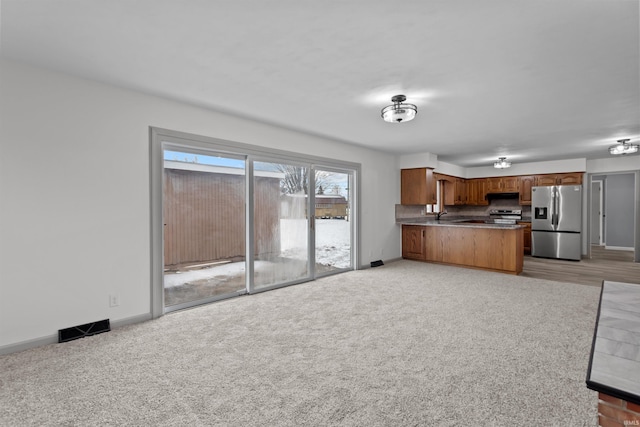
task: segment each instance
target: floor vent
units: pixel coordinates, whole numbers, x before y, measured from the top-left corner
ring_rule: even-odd
[[[60,343],[69,341],[93,335],[110,331],[110,323],[109,319],[99,321],[90,323],[59,330],[58,333],[59,340],[57,341]]]
[[[376,267],[384,265],[382,260],[376,260],[378,261],[374,261],[370,263],[371,267]]]

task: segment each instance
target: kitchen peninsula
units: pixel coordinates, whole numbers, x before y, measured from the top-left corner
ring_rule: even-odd
[[[523,233],[524,225],[486,223],[482,220],[464,219],[439,220],[425,217],[417,219],[400,219],[396,222],[402,226],[402,257],[408,259],[467,267],[513,274],[521,274],[523,266]]]

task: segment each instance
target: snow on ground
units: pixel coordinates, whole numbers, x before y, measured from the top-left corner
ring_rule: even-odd
[[[315,223],[316,231],[316,264],[329,265],[338,268],[345,268],[349,266],[351,262],[350,257],[351,249],[350,222],[345,220],[333,219],[317,219]],[[281,250],[283,256],[298,259],[306,259],[307,255],[306,246],[307,248],[307,224],[306,220],[283,219],[281,222]]]
[[[317,219],[316,224],[316,263],[337,268],[345,268],[350,266],[351,243],[350,228],[351,222],[337,219]],[[207,268],[185,271],[178,273],[165,273],[164,278],[164,287],[169,288],[182,285],[191,282],[210,278],[214,276],[221,276],[236,277],[245,274],[245,262],[236,262],[217,265]],[[281,219],[281,251],[283,257],[303,260],[307,259],[307,221],[303,219],[299,220],[291,219]],[[265,261],[256,261],[253,266],[256,272],[268,270],[272,263]]]

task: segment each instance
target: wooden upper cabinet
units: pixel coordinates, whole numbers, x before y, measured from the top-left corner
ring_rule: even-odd
[[[457,178],[453,176],[443,174],[435,172],[433,174],[435,180],[438,181],[443,181],[452,183],[456,183],[455,182]]]
[[[467,204],[468,197],[467,192],[467,183],[465,179],[454,177],[449,177],[445,179],[440,179],[443,181],[444,205],[448,206],[455,205],[463,205]]]
[[[583,174],[579,172],[574,173],[549,174],[539,175],[536,176],[535,185],[538,186],[569,185],[582,185],[582,178]]]
[[[519,176],[519,205],[531,205],[532,197],[532,188],[535,183],[535,176]]]
[[[556,185],[556,177],[555,173],[550,175],[540,175],[536,176],[535,183],[536,186],[551,186]]]
[[[467,180],[467,204],[470,205],[477,205],[477,187],[478,183],[476,179],[471,179]]]
[[[558,185],[581,185],[582,183],[583,173],[566,173],[564,174],[557,174]]]
[[[467,179],[467,205],[488,205],[489,203],[486,197],[487,192],[486,187],[487,179],[483,178],[477,178],[473,179]]]
[[[438,181],[442,181],[442,199],[445,205],[488,205],[487,193],[519,193],[519,205],[531,205],[531,190],[533,186],[572,185],[582,185],[583,172],[535,175],[496,177],[465,179],[433,172],[431,168],[401,169],[401,205],[424,205],[437,203],[437,189]]]
[[[486,187],[487,193],[496,193],[501,192],[502,181],[502,177],[495,177],[491,178],[486,178]]]
[[[429,168],[416,168],[412,169],[401,169],[401,204],[406,205],[422,205],[433,204],[437,202],[436,189],[436,181],[433,174],[433,169]]]
[[[510,176],[508,177],[502,177],[502,192],[518,192],[519,185],[519,178],[516,176]]]
[[[455,204],[459,204],[462,205],[467,204],[468,200],[467,183],[465,179],[460,178],[456,178],[454,190],[456,199],[455,200]]]
[[[497,193],[518,192],[518,187],[519,181],[517,176],[511,176],[507,177],[498,177],[486,178],[487,182],[487,193]]]
[[[487,178],[477,178],[472,181],[476,181],[476,193],[475,197],[477,205],[489,205],[489,201],[486,196],[487,194]]]

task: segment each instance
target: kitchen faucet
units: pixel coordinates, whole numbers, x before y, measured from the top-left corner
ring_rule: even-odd
[[[441,212],[438,212],[436,215],[436,219],[439,221],[442,215],[449,213],[445,210]]]

